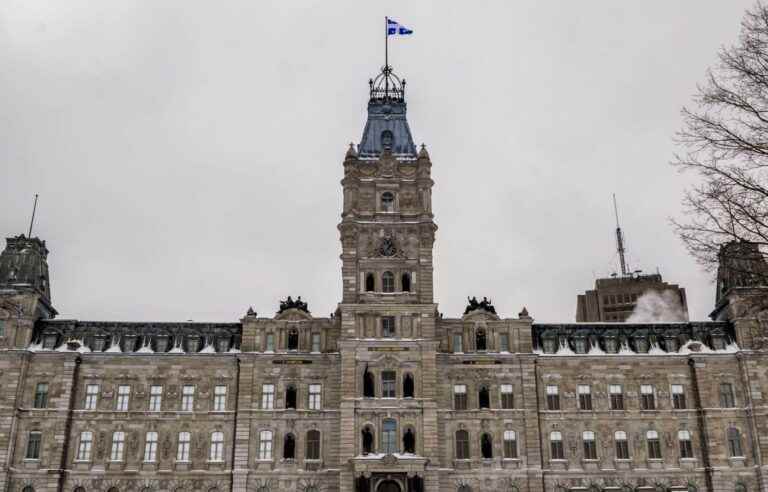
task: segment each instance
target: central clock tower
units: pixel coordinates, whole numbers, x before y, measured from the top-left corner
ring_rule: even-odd
[[[343,207],[339,228],[342,246],[343,298],[339,305],[341,369],[341,461],[344,466],[341,481],[342,491],[371,492],[395,480],[404,491],[434,490],[426,485],[436,480],[437,472],[429,469],[429,462],[437,463],[436,356],[438,342],[435,336],[437,309],[433,295],[433,248],[436,229],[431,204],[432,181],[430,158],[424,146],[417,150],[406,118],[405,81],[398,78],[388,66],[370,83],[367,120],[359,146],[350,145],[344,160]]]

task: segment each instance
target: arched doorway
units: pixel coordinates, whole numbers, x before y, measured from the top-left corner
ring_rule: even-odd
[[[401,492],[401,489],[398,483],[392,480],[385,480],[379,484],[377,488],[377,492]]]

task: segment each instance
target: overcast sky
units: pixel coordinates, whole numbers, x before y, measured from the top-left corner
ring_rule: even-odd
[[[422,1],[180,1],[4,0],[0,8],[0,232],[8,237],[26,231],[34,193],[41,194],[36,233],[49,244],[53,300],[62,317],[83,319],[236,321],[251,304],[260,314],[273,315],[281,297],[303,295],[316,317],[329,315],[342,295],[337,224],[340,218],[342,162],[349,141],[358,142],[366,119],[367,81],[382,66],[385,14],[415,30],[414,36],[390,43],[391,63],[408,81],[408,115],[415,141],[427,143],[433,162],[434,210],[438,226],[435,267],[436,299],[446,317],[460,316],[468,295],[491,296],[502,316],[515,316],[524,305],[538,321],[574,321],[576,295],[616,268],[612,193],[617,193],[631,267],[654,271],[687,289],[692,319],[705,319],[713,306],[714,286],[672,232],[668,219],[679,214],[682,191],[691,178],[670,167],[681,105],[688,104],[721,45],[737,41],[740,19],[752,0],[552,1],[529,0],[468,2]]]

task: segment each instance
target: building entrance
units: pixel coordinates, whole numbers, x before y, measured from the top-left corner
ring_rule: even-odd
[[[397,482],[390,480],[382,481],[377,488],[377,492],[401,492],[400,486]]]

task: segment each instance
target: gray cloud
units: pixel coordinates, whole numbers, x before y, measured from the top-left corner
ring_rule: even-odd
[[[382,63],[383,17],[389,14],[415,30],[413,38],[392,41],[392,63],[408,80],[409,119],[417,141],[427,143],[434,163],[434,208],[439,228],[436,249],[436,297],[447,316],[459,315],[467,295],[492,296],[503,315],[514,315],[524,304],[538,320],[571,321],[575,312],[575,295],[592,286],[594,276],[615,270],[610,193],[618,194],[632,267],[661,271],[665,279],[687,287],[692,319],[704,318],[712,305],[714,287],[671,232],[666,218],[677,213],[686,180],[669,166],[681,105],[686,104],[720,46],[737,40],[740,18],[752,1],[552,2],[250,2],[122,2],[10,0],[0,4],[0,227],[5,236],[25,231],[34,192],[41,194],[37,232],[49,243],[54,303],[64,316],[84,319],[233,320],[252,304],[260,313],[274,312],[279,296],[302,294],[317,316],[331,312],[340,298],[339,222],[341,164],[348,141],[358,142],[364,123],[367,81]]]

